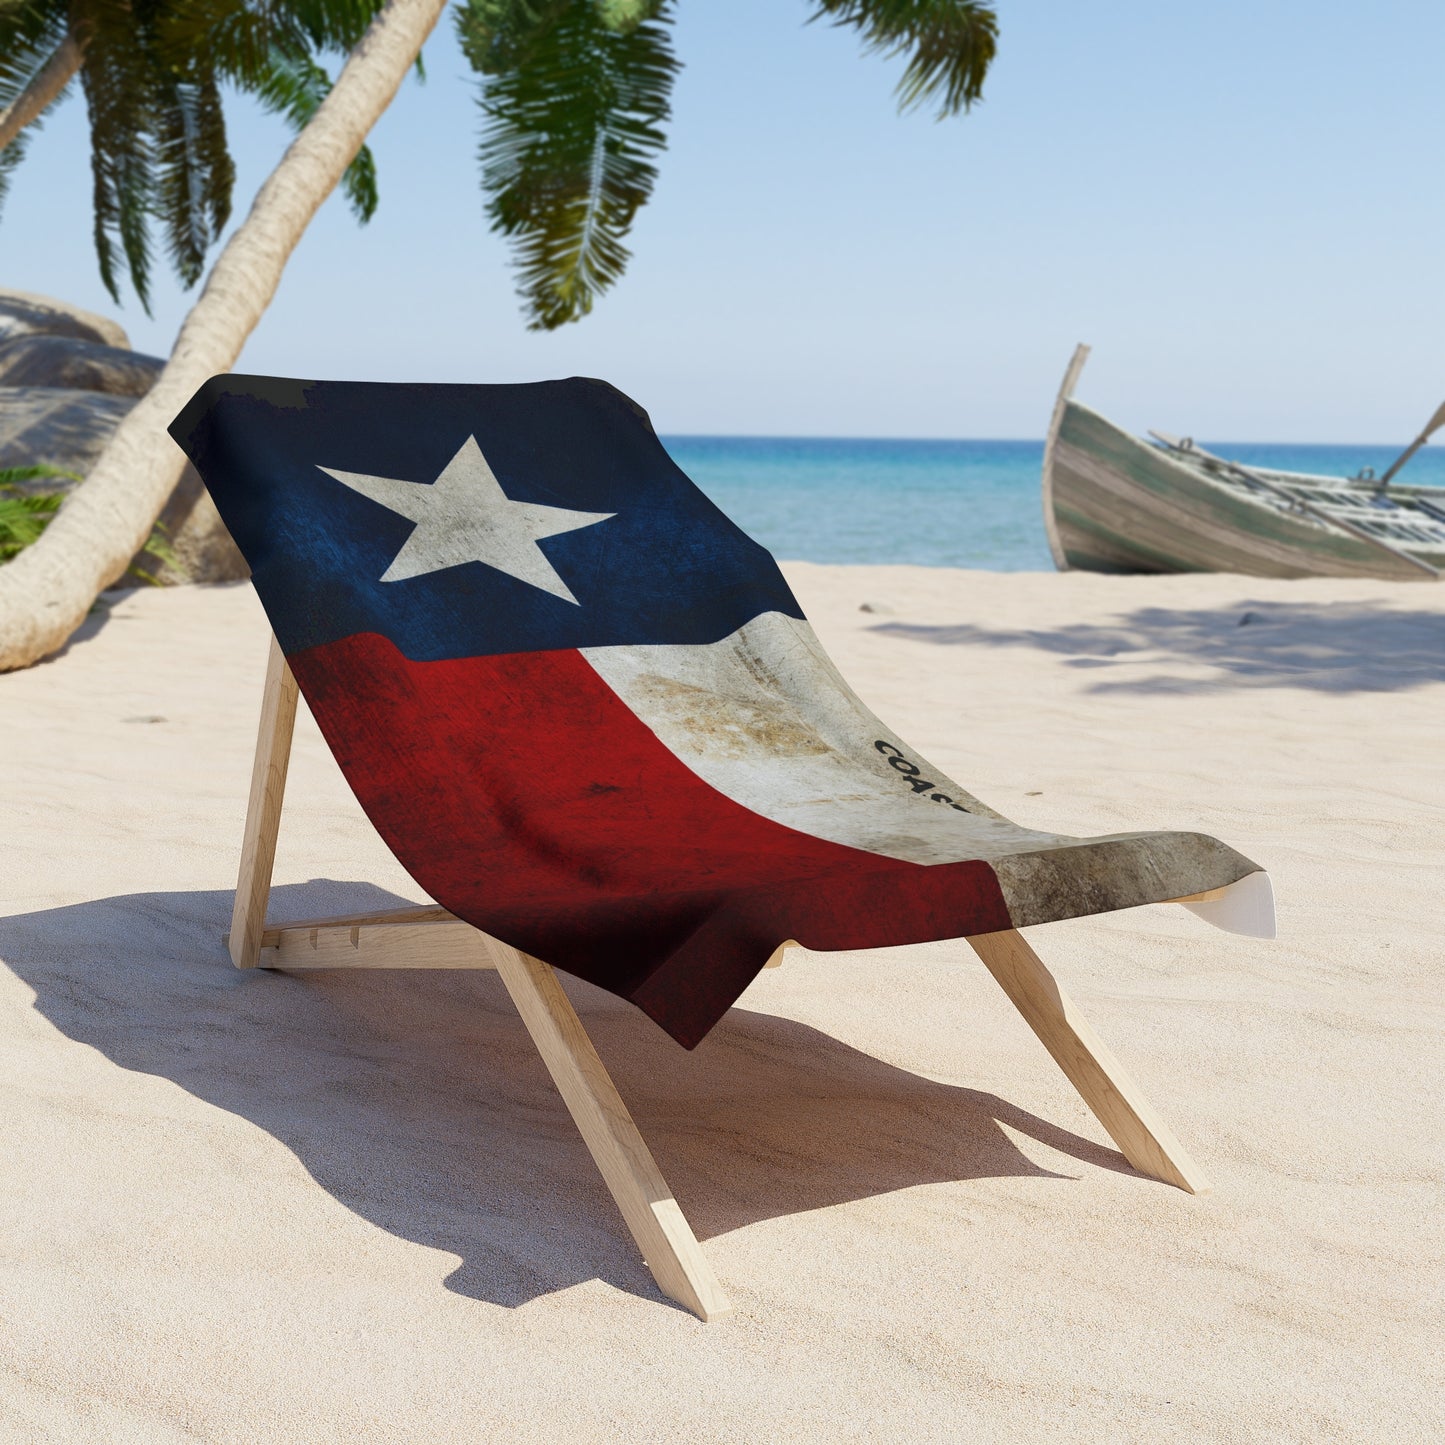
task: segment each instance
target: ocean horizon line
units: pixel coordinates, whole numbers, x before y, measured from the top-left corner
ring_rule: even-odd
[[[844,433],[700,432],[669,431],[657,432],[659,439],[683,442],[835,442],[893,444],[903,443],[1020,446],[1042,447],[1047,439],[1043,436],[1028,438],[981,436],[959,437],[951,436],[857,435]],[[1305,441],[1286,439],[1224,439],[1194,438],[1209,449],[1263,447],[1306,450],[1385,449],[1393,448],[1402,452],[1408,443],[1397,439],[1388,441]],[[1139,438],[1146,439],[1148,434],[1140,431]]]
[[[1042,515],[1042,439],[831,437],[667,432],[660,437],[671,457],[724,512],[777,556],[828,564],[915,564],[1001,571],[1048,570],[1053,566]],[[1400,453],[1398,445],[1301,443],[1204,443],[1210,449],[1247,463],[1298,472],[1351,477],[1367,466],[1380,472]],[[1402,480],[1445,485],[1445,448],[1434,455],[1419,454]]]

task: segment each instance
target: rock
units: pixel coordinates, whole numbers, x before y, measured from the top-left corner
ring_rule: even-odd
[[[872,601],[861,603],[859,608],[860,612],[884,615],[894,615],[895,609],[887,603]]]
[[[131,352],[125,332],[117,323],[52,298],[0,288],[0,469],[45,463],[86,477],[118,424],[150,387],[165,364],[161,360]],[[188,464],[159,519],[175,561],[170,565],[143,551],[131,562],[133,570],[114,585],[119,588],[141,585],[133,571],[163,583],[233,581],[250,574],[194,468]],[[20,484],[29,493],[67,494],[78,484],[59,478],[44,478]]]
[[[137,399],[62,388],[0,388],[0,469],[46,462],[82,476],[87,475],[121,418],[131,409]],[[188,463],[160,518],[177,563],[173,567],[142,551],[131,564],[148,577],[164,583],[230,581],[247,577],[250,572],[224,526],[197,473]],[[66,494],[78,484],[57,478],[43,478],[19,484],[26,492]],[[129,574],[114,585],[121,588],[140,585],[139,579]]]
[[[0,341],[0,387],[43,387],[87,390],[117,396],[137,398],[146,393],[165,364],[162,360],[129,350],[72,337],[31,333]]]
[[[135,572],[162,584],[237,581],[250,577],[249,567],[227,530],[198,473],[188,461],[178,484],[159,519],[174,557],[174,566],[142,551],[133,561],[132,569],[115,584],[118,589],[143,585]]]
[[[135,398],[62,388],[36,387],[0,387],[0,469],[45,463],[85,476],[107,443],[115,427],[135,404]],[[26,490],[41,492],[65,491],[69,488],[50,479],[24,484]]]
[[[25,292],[0,288],[0,339],[32,334],[64,336],[127,350],[130,344],[125,331],[115,322],[53,298]]]

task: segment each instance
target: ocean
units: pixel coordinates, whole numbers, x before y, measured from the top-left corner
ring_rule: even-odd
[[[1041,516],[1040,484],[1042,441],[838,439],[818,438],[669,436],[662,440],[677,463],[734,521],[780,558],[839,564],[898,563],[1006,571],[1053,570]],[[1402,447],[1205,442],[1214,453],[1256,465],[1350,477],[1366,466],[1383,472]],[[1400,480],[1445,487],[1445,447],[1427,446],[1407,466]]]

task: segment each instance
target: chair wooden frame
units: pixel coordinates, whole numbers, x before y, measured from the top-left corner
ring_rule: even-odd
[[[298,697],[297,686],[281,649],[272,637],[231,929],[224,939],[236,967],[298,971],[341,968],[496,969],[662,1292],[706,1321],[730,1312],[730,1303],[551,966],[477,930],[438,905],[421,905],[371,913],[267,925],[266,915]],[[1208,1182],[1019,932],[1009,930],[970,937],[968,942],[1135,1169],[1192,1193],[1207,1192]],[[1204,903],[1225,892],[1221,889],[1170,901]],[[776,951],[767,966],[780,964],[786,943]]]

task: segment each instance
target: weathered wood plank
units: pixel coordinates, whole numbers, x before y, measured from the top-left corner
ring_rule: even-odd
[[[1090,570],[1149,572],[1223,571],[1274,577],[1329,576],[1422,580],[1428,575],[1418,566],[1360,538],[1250,500],[1236,490],[1214,482],[1160,450],[1139,440],[1072,400],[1066,404],[1056,445],[1050,454],[1049,485],[1053,516],[1069,565]],[[1439,565],[1434,555],[1423,560]]]
[[[1046,536],[1055,565],[1061,571],[1070,570],[1068,555],[1059,531],[1054,504],[1054,474],[1053,459],[1067,404],[1071,398],[1079,377],[1090,353],[1090,347],[1080,342],[1073,353],[1057,395],[1046,438],[1043,461],[1042,494],[1044,520]]]

